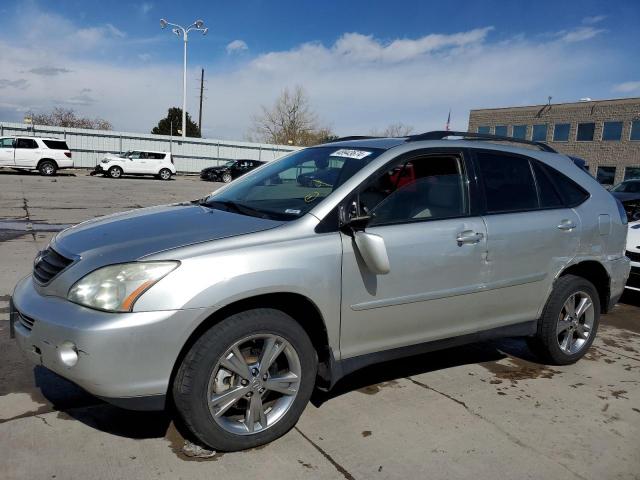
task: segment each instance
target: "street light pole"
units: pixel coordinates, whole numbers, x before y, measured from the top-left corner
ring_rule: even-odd
[[[164,19],[160,19],[160,25],[163,29],[169,26],[175,27],[172,30],[175,35],[183,37],[184,52],[183,57],[183,97],[182,120],[182,137],[186,139],[186,104],[187,82],[187,53],[188,33],[193,30],[196,31],[201,31],[205,36],[209,30],[204,25],[204,21],[200,20],[196,20],[193,24],[186,28],[176,24],[171,23]]]

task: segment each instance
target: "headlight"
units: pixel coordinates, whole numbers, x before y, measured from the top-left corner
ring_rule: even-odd
[[[109,161],[109,160],[105,158],[106,159],[104,159],[100,162],[105,164],[110,162]]]
[[[68,300],[91,308],[114,312],[127,312],[132,310],[137,299],[147,290],[179,265],[178,261],[162,261],[160,262],[139,262],[106,266],[88,274],[73,285],[68,294]]]

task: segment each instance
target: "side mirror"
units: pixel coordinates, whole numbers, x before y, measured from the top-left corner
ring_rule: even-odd
[[[366,227],[372,217],[369,215],[359,215],[357,204],[354,200],[348,205],[341,205],[339,208],[339,222],[340,228],[348,234],[353,236],[353,233],[357,231],[363,231]]]
[[[390,264],[384,240],[381,236],[363,231],[356,231],[354,234],[354,240],[358,250],[364,261],[368,269],[375,274],[386,274],[390,272]]]
[[[129,161],[130,160],[133,160],[133,156],[129,155],[131,156],[128,156]]]

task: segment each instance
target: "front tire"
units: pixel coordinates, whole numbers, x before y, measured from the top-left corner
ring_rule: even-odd
[[[123,172],[122,168],[121,168],[117,166],[112,166],[108,171],[109,177],[112,178],[119,178],[122,176]]]
[[[231,175],[232,174],[226,173],[222,175],[222,182],[226,183],[230,183],[233,179]]]
[[[559,278],[556,282],[539,321],[535,337],[529,339],[529,347],[547,363],[557,365],[565,365],[575,363],[586,353],[593,342],[599,325],[600,311],[599,295],[594,285],[583,277],[568,274]]]
[[[57,170],[57,165],[55,162],[48,160],[44,160],[38,165],[38,169],[39,173],[43,176],[53,176],[56,174]]]
[[[266,444],[282,436],[294,426],[309,400],[314,387],[317,368],[316,352],[306,332],[295,320],[279,310],[261,308],[235,314],[215,325],[201,336],[190,349],[179,368],[173,383],[173,398],[177,410],[189,430],[203,443],[217,451],[237,451]]]

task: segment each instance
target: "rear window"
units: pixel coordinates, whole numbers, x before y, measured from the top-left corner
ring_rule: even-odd
[[[50,149],[57,150],[69,150],[69,148],[66,143],[65,141],[57,140],[43,140],[44,144]]]

